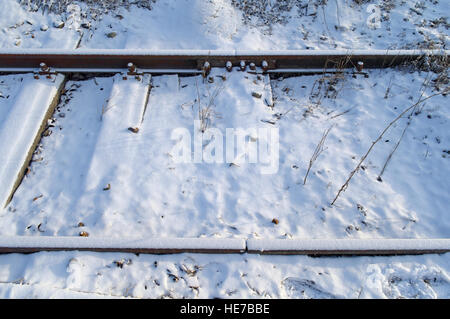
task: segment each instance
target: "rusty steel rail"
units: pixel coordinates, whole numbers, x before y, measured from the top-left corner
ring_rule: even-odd
[[[82,251],[105,252],[137,253],[154,254],[204,253],[216,254],[244,253],[246,248],[245,239],[239,239],[201,238],[153,238],[149,239],[117,238],[66,237],[34,236],[19,236],[17,237],[0,237],[0,253],[34,253],[44,251]]]
[[[157,51],[135,50],[88,50],[84,49],[70,50],[57,50],[32,49],[28,50],[0,50],[0,72],[26,72],[38,69],[41,63],[58,72],[64,73],[79,72],[114,72],[127,69],[130,62],[141,71],[152,73],[199,71],[206,67],[243,67],[256,67],[266,71],[276,70],[278,73],[284,70],[333,68],[338,65],[342,68],[383,68],[395,66],[405,62],[433,56],[447,57],[450,50],[310,50],[264,51],[248,51],[230,50],[226,51],[214,50],[169,50]]]

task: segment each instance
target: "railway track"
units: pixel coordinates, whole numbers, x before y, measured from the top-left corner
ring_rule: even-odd
[[[78,50],[74,51],[42,50],[13,51],[0,51],[0,73],[33,73],[35,78],[43,81],[48,78],[59,81],[54,87],[48,86],[49,98],[41,100],[46,104],[37,111],[41,115],[35,117],[38,125],[26,136],[19,153],[14,155],[14,173],[7,188],[4,205],[8,204],[21,181],[47,121],[51,116],[67,75],[75,73],[101,73],[122,74],[123,78],[144,76],[148,74],[202,74],[206,77],[212,68],[237,68],[243,71],[259,73],[317,73],[347,69],[364,75],[364,69],[394,67],[406,62],[433,57],[447,58],[448,51],[413,51],[407,50],[385,51],[279,51],[259,52],[237,51],[137,51],[117,50]],[[237,253],[327,255],[389,255],[443,253],[450,252],[450,239],[389,239],[357,240],[338,239],[334,240],[273,240],[200,238],[196,239],[104,239],[69,237],[25,237],[0,237],[0,253],[28,253],[44,251],[86,250],[104,252],[121,252],[167,254],[188,252],[195,253]],[[5,140],[11,137],[2,137],[0,131],[0,136]],[[137,114],[136,121],[140,119]]]

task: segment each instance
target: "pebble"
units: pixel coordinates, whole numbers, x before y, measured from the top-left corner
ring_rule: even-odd
[[[252,92],[252,96],[256,98],[261,98],[262,96],[262,94],[256,92]]]
[[[117,36],[117,32],[113,31],[114,32],[111,32],[107,34],[106,34],[108,38],[115,38]]]
[[[55,21],[53,24],[54,27],[60,29],[64,28],[65,24],[63,21]]]

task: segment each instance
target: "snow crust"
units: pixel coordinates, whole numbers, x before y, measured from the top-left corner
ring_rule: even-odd
[[[254,299],[271,298],[344,298],[362,299],[373,298],[430,298],[450,298],[450,276],[448,271],[450,254],[415,256],[369,257],[334,258],[330,257],[314,258],[303,256],[215,255],[190,254],[170,255],[157,255],[114,253],[69,252],[44,252],[28,255],[18,254],[0,255],[0,298],[201,298],[250,298]]]
[[[4,114],[0,128],[0,149],[2,150],[0,154],[0,206],[4,207],[8,198],[19,175],[20,170],[25,163],[26,156],[30,151],[36,136],[44,120],[49,107],[59,88],[65,76],[59,75],[50,80],[45,78],[38,80],[33,79],[32,75],[27,75],[21,85],[21,89],[17,96],[9,97],[13,102],[2,107],[8,108],[7,114]]]
[[[402,50],[381,50],[377,49],[365,50],[275,50],[190,50],[183,49],[163,50],[129,49],[86,49],[84,48],[75,50],[61,49],[48,49],[41,48],[37,49],[4,49],[0,50],[0,54],[21,55],[48,54],[46,55],[77,55],[81,56],[88,55],[109,55],[113,56],[118,55],[155,56],[198,56],[202,57],[213,56],[262,56],[266,55],[281,56],[300,56],[305,55],[309,56],[324,55],[334,55],[338,56],[357,55],[385,55],[389,56],[408,55],[448,55],[450,50],[432,50],[414,49],[410,50],[406,49]]]

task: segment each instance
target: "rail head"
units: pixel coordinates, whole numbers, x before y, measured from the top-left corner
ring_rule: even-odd
[[[383,68],[390,67],[428,56],[439,56],[447,59],[449,50],[302,50],[267,51],[217,50],[105,50],[80,49],[70,50],[28,49],[29,50],[12,49],[8,50],[0,50],[0,71],[5,72],[16,69],[28,70],[37,69],[42,62],[55,69],[78,70],[82,72],[87,69],[106,70],[112,71],[126,69],[130,61],[140,69],[157,70],[200,70],[206,62],[212,67],[224,67],[230,63],[234,66],[239,66],[241,62],[252,63],[259,67],[265,66],[265,70],[304,69],[313,69],[339,66],[343,68],[355,68],[361,61],[365,68]]]

